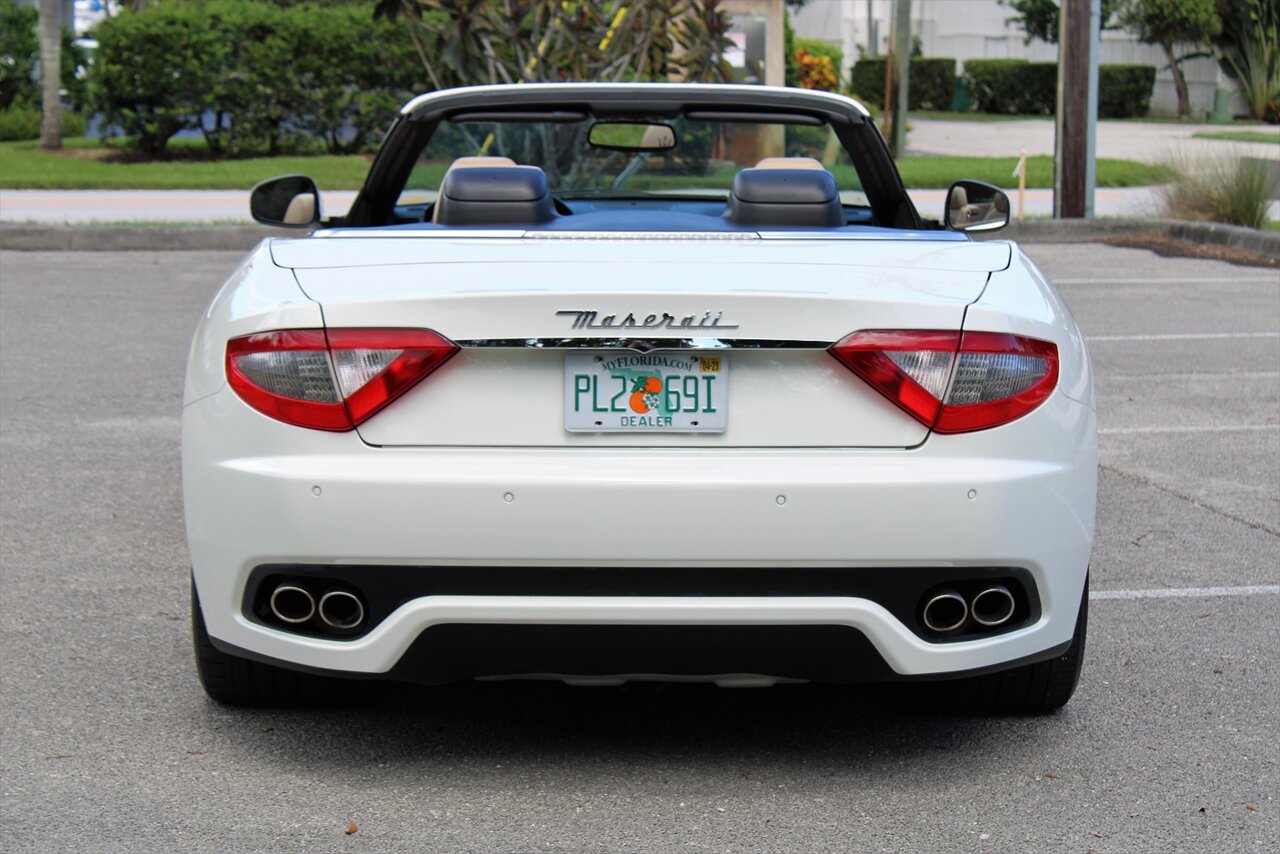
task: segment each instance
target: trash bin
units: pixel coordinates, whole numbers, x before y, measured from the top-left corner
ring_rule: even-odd
[[[1213,110],[1209,118],[1214,122],[1227,122],[1231,120],[1229,108],[1230,94],[1228,90],[1218,87],[1215,91]]]
[[[963,76],[956,76],[954,79],[953,98],[951,106],[951,111],[964,112],[969,112],[972,107],[972,102],[967,81]]]

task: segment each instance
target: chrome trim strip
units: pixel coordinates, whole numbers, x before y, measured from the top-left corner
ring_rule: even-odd
[[[762,236],[756,232],[706,231],[671,232],[667,231],[605,231],[531,230],[524,233],[523,239],[554,240],[652,240],[679,241],[708,240],[759,240]]]
[[[570,350],[575,349],[652,351],[657,350],[768,350],[777,349],[800,350],[826,350],[835,342],[812,340],[788,339],[656,338],[566,338],[533,337],[529,338],[471,339],[454,340],[463,349],[537,349]]]

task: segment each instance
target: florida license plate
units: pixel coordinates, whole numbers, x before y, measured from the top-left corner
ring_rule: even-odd
[[[573,432],[724,432],[727,424],[728,382],[728,357],[721,353],[666,351],[639,353],[627,351],[572,351],[565,355],[565,428]]]

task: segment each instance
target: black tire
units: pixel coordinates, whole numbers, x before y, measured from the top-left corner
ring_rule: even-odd
[[[1067,650],[1055,658],[999,672],[939,684],[947,703],[958,710],[994,714],[1041,714],[1054,711],[1065,705],[1074,693],[1082,667],[1086,642],[1089,584],[1086,578],[1073,637]]]
[[[322,699],[331,680],[231,655],[216,648],[209,638],[194,581],[191,588],[191,609],[193,642],[197,674],[207,695],[216,702],[232,706],[284,706]]]

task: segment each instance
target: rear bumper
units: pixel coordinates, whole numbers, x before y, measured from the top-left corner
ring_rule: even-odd
[[[1096,487],[1096,426],[1093,411],[1058,394],[1025,419],[985,433],[933,437],[917,449],[372,448],[353,435],[298,430],[256,415],[225,390],[189,405],[184,413],[184,480],[189,544],[208,633],[220,646],[285,664],[328,671],[402,677],[408,651],[430,657],[432,635],[441,626],[493,626],[495,643],[512,626],[686,627],[842,626],[862,635],[895,676],[923,676],[991,669],[1051,653],[1071,639],[1091,548]],[[348,641],[302,636],[263,624],[245,613],[244,593],[254,567],[272,563],[476,567],[590,567],[603,574],[616,567],[841,567],[880,572],[897,567],[1022,567],[1034,579],[1039,616],[1018,630],[986,638],[946,643],[925,640],[883,605],[864,596],[615,596],[478,594],[422,596],[399,605],[366,634]]]

